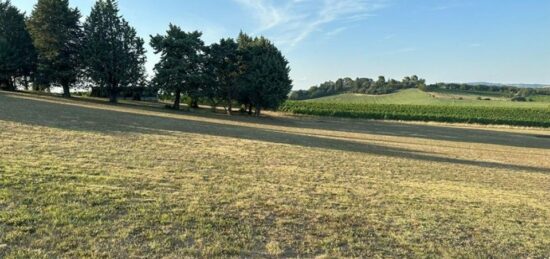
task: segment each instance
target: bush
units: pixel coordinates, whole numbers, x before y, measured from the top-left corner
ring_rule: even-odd
[[[512,101],[515,102],[526,102],[527,100],[527,98],[522,96],[516,96],[512,98]]]

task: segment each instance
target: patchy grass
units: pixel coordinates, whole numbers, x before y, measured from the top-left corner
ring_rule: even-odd
[[[453,127],[445,124],[417,124],[338,119],[295,118],[274,114],[265,118],[230,117],[205,113],[180,113],[133,105],[106,105],[101,103],[0,92],[0,257],[182,257],[186,256],[299,257],[331,256],[342,257],[516,257],[547,258],[550,254],[550,138],[547,130],[472,126]]]
[[[406,89],[393,94],[381,95],[349,94],[343,94],[304,101],[308,102],[335,103],[352,104],[395,104],[418,105],[449,106],[501,107],[522,108],[550,108],[550,105],[545,96],[538,96],[534,98],[535,102],[512,102],[510,98],[507,98],[501,94],[488,92],[481,92],[475,93],[464,91],[439,90],[434,92],[424,92],[417,89]],[[491,100],[478,100],[478,97],[487,98]]]

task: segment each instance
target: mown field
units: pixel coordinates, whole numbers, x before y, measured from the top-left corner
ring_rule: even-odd
[[[535,96],[531,97],[535,102],[513,102],[508,98],[497,93],[485,92],[473,93],[462,91],[447,91],[441,90],[434,92],[424,92],[417,89],[406,89],[393,94],[381,95],[347,94],[338,95],[315,99],[305,101],[307,102],[324,103],[364,104],[391,104],[424,105],[451,106],[471,106],[494,107],[527,108],[550,108],[550,99],[545,96]],[[478,100],[478,98],[487,99],[491,100]]]
[[[0,258],[103,257],[312,257],[323,256],[346,257],[438,257],[549,258],[550,251],[550,133],[547,129],[454,125],[431,123],[406,123],[329,118],[296,117],[273,113],[263,118],[233,117],[201,111],[177,112],[138,103],[110,105],[98,100],[67,99],[19,93],[0,92]]]

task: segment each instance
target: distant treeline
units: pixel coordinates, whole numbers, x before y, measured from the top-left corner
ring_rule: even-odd
[[[97,0],[88,17],[82,22],[80,10],[69,7],[69,0],[38,0],[28,18],[7,0],[0,0],[0,89],[13,90],[20,88],[37,91],[49,91],[51,87],[62,87],[64,96],[71,97],[71,90],[81,87],[92,89],[91,96],[107,97],[114,103],[121,96],[139,99],[144,95],[162,95],[174,100],[173,108],[179,108],[183,96],[196,108],[200,100],[206,100],[214,106],[223,105],[230,114],[235,103],[258,115],[262,109],[277,107],[286,100],[292,88],[292,82],[289,77],[290,68],[286,59],[273,43],[263,37],[251,37],[241,32],[237,39],[228,38],[207,46],[203,41],[201,31],[186,32],[172,23],[164,35],[151,36],[150,45],[162,59],[154,66],[155,74],[152,80],[148,79],[144,67],[146,60],[145,41],[137,35],[136,30],[120,15],[117,0]]]
[[[425,80],[419,78],[415,75],[410,77],[405,77],[403,80],[399,81],[392,79],[386,80],[385,76],[380,76],[376,81],[369,78],[359,78],[355,79],[347,78],[339,79],[336,81],[330,81],[323,83],[318,86],[314,86],[307,90],[300,90],[292,92],[289,99],[294,100],[305,100],[346,93],[356,93],[377,95],[393,93],[399,90],[413,88],[425,88]]]
[[[377,95],[393,93],[403,89],[416,88],[428,92],[442,90],[462,91],[471,92],[487,92],[498,93],[511,98],[516,97],[527,97],[533,95],[550,95],[550,88],[523,88],[512,86],[478,85],[450,83],[440,83],[427,85],[425,80],[415,75],[410,77],[406,77],[400,81],[392,79],[387,80],[382,75],[376,81],[369,78],[356,78],[358,79],[344,78],[334,81],[330,81],[323,83],[318,86],[314,86],[307,90],[303,90],[293,91],[290,95],[289,100],[306,100],[347,93],[353,93]]]
[[[426,91],[447,90],[459,91],[476,92],[488,92],[499,93],[503,95],[511,98],[516,96],[527,97],[533,95],[550,95],[550,88],[524,88],[513,86],[497,86],[493,85],[471,84],[444,83],[438,83],[436,84],[427,85],[425,89],[421,89]]]

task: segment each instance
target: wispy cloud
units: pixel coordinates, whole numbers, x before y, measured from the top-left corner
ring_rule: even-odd
[[[287,45],[291,47],[295,46],[315,33],[320,32],[330,37],[342,32],[346,29],[347,25],[361,21],[374,14],[374,12],[387,6],[389,0],[277,0],[234,0],[250,12],[258,22],[257,33],[267,34],[272,37],[279,44]]]

